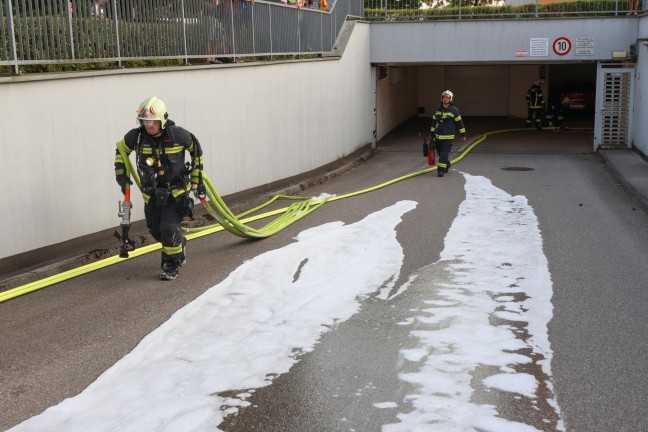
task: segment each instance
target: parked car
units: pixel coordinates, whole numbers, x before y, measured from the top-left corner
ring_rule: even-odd
[[[588,81],[565,81],[561,84],[559,93],[560,101],[565,101],[564,107],[570,110],[594,110],[595,106],[595,88],[593,83]]]

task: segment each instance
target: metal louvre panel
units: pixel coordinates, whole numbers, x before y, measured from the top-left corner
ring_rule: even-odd
[[[627,148],[629,145],[629,132],[631,100],[631,71],[604,71],[603,93],[601,119],[602,124],[601,139],[601,146],[607,148]]]

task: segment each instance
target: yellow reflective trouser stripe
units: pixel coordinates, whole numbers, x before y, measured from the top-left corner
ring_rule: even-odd
[[[450,140],[455,138],[455,136],[453,135],[438,135],[437,133],[436,137],[437,139],[446,140]]]
[[[178,245],[180,246],[172,246],[166,247],[168,246],[162,246],[161,251],[162,249],[162,252],[168,255],[172,255],[179,254],[182,252],[182,245]]]

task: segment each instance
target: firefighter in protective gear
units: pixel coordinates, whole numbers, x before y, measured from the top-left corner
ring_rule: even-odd
[[[564,97],[561,101],[559,97],[552,97],[548,103],[547,112],[545,116],[545,124],[555,127],[557,131],[558,130],[566,128],[565,117],[565,112],[569,105],[570,101],[568,97]]]
[[[150,97],[139,105],[136,118],[139,126],[127,132],[120,144],[124,147],[128,155],[134,151],[136,156],[136,168],[141,181],[141,189],[145,204],[145,214],[148,229],[152,236],[162,244],[161,254],[162,280],[175,279],[180,268],[186,261],[185,247],[186,241],[181,232],[181,220],[186,216],[191,217],[193,213],[193,200],[189,195],[193,185],[202,190],[202,150],[200,144],[195,136],[169,119],[165,103],[157,97]],[[131,182],[125,170],[125,163],[118,150],[114,162],[117,183],[122,187],[122,193]],[[189,154],[191,162],[185,162],[185,153]]]
[[[536,128],[541,130],[545,102],[541,87],[545,83],[542,81],[536,81],[528,90],[526,98],[528,110],[528,115],[526,121],[526,127],[530,127],[535,119]]]
[[[453,93],[447,89],[441,96],[441,103],[434,113],[431,130],[439,157],[437,169],[437,175],[442,178],[448,171],[450,167],[449,156],[455,137],[456,130],[462,135],[464,142],[466,138],[466,130],[462,119],[458,109],[453,104]]]

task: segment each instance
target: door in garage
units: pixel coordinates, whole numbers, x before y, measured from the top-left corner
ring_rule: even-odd
[[[630,148],[632,142],[631,127],[633,104],[634,65],[621,68],[619,64],[600,64],[598,68],[597,79],[594,149],[600,148]]]

